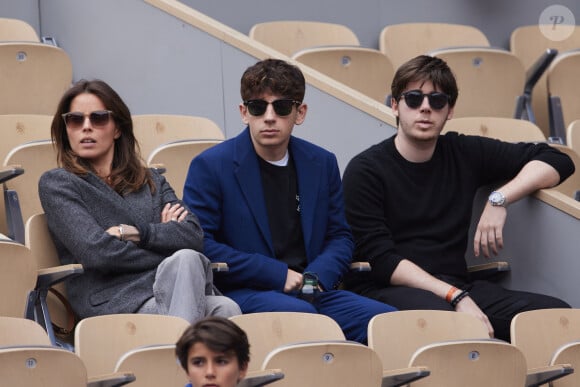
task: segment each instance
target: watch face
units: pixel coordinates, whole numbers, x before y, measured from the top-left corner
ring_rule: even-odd
[[[492,192],[489,197],[489,201],[490,201],[492,205],[497,206],[503,206],[505,202],[505,198],[501,193],[496,191],[497,192]]]

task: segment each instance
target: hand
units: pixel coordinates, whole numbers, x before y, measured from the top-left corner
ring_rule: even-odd
[[[161,214],[161,223],[167,223],[171,221],[182,222],[185,218],[188,212],[185,208],[178,203],[173,204],[167,203],[164,207]]]
[[[464,312],[473,315],[480,320],[485,324],[488,330],[489,337],[492,338],[494,337],[494,330],[487,316],[469,296],[465,296],[456,306],[456,312]]]
[[[303,277],[302,274],[297,272],[290,269],[288,269],[286,280],[284,287],[284,293],[288,293],[292,291],[297,291],[301,289],[303,281]]]
[[[120,224],[122,225],[113,226],[106,230],[107,233],[117,238],[122,241],[131,241],[136,243],[140,243],[140,233],[136,227],[124,224]],[[122,235],[121,232],[121,227],[122,229]]]
[[[497,255],[499,250],[503,248],[503,227],[505,223],[507,215],[507,209],[500,206],[493,206],[489,203],[487,203],[483,211],[476,229],[474,237],[474,253],[476,257],[480,255],[480,248],[486,258],[490,258],[490,249],[493,254]]]

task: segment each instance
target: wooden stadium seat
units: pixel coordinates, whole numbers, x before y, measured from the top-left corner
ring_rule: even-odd
[[[404,23],[389,25],[383,28],[380,33],[379,40],[379,50],[389,57],[396,69],[405,62],[416,56],[424,54],[436,49],[460,46],[490,46],[489,41],[483,32],[475,27],[467,25],[444,23],[427,23]]]
[[[549,101],[550,135],[564,139],[566,138],[566,127],[577,119],[580,119],[580,95],[577,90],[580,90],[580,47],[578,49],[560,53],[551,64],[546,72]]]
[[[70,85],[72,80],[72,63],[67,53],[60,48],[50,45],[32,42],[0,42],[0,66],[3,70],[0,74],[0,114],[54,114],[59,100]]]
[[[191,324],[184,319],[174,316],[146,314],[114,314],[85,318],[79,322],[75,330],[75,352],[84,361],[89,376],[95,376],[114,372],[117,363],[121,356],[132,349],[144,346],[166,344],[175,344],[183,332]]]
[[[0,347],[37,345],[48,346],[52,345],[46,331],[36,322],[32,320],[20,317],[0,316]]]
[[[266,45],[288,56],[291,56],[298,51],[305,48],[321,46],[340,45],[345,45],[360,46],[359,40],[354,32],[346,26],[341,24],[311,21],[273,21],[254,24],[249,32],[249,37]]]
[[[544,309],[519,313],[513,318],[511,324],[511,342],[523,352],[530,368],[559,364],[569,364],[577,370],[580,366],[580,358],[576,349],[571,347],[564,350],[563,346],[576,342],[580,339],[580,309]],[[551,383],[555,386],[578,386],[580,382],[580,374],[574,373]]]
[[[520,387],[526,385],[526,374],[527,368],[525,356],[517,347],[503,341],[487,339],[488,340],[464,340],[433,343],[420,348],[413,356],[411,360],[411,365],[422,365],[428,367],[431,373],[428,377],[413,383],[413,387],[462,387],[466,386],[475,387],[501,386],[506,387]]]
[[[24,226],[28,218],[37,213],[43,212],[38,193],[38,182],[41,176],[44,172],[57,167],[57,159],[56,150],[53,145],[51,140],[31,142],[19,145],[11,150],[4,160],[4,168],[11,166],[17,166],[25,170],[22,175],[4,182],[4,188],[5,206],[8,217],[7,223],[9,231],[8,236],[17,241],[25,243]]]
[[[394,73],[394,68],[389,58],[379,51],[374,49],[348,46],[331,46],[327,47],[314,47],[301,50],[295,53],[292,58],[317,70],[335,80],[344,84],[381,103],[385,103],[390,91],[390,87]]]
[[[566,137],[566,144],[571,148],[578,154],[580,154],[580,118],[570,123],[567,128]]]
[[[340,326],[331,318],[326,315],[295,312],[264,312],[245,314],[229,317],[234,322],[246,332],[251,346],[251,359],[248,370],[260,370],[263,362],[269,352],[282,345],[299,342],[322,340],[346,340]]]
[[[464,339],[485,339],[489,338],[486,326],[479,320],[470,314],[458,312],[433,310],[407,310],[394,313],[385,313],[374,316],[369,322],[368,331],[368,344],[379,356],[385,369],[395,369],[409,366],[410,361],[416,350],[423,346],[436,342]]]
[[[501,117],[461,117],[457,118],[453,118],[446,123],[442,133],[453,131],[463,134],[470,135],[475,135],[493,138],[508,142],[545,142],[546,138],[540,128],[531,121],[513,118]]]
[[[39,37],[34,28],[28,23],[23,20],[12,18],[0,18],[0,41],[21,41],[40,42]]]
[[[162,171],[167,180],[174,190],[178,198],[183,198],[183,189],[189,166],[192,159],[205,150],[213,146],[222,142],[224,140],[184,140],[163,144],[152,151],[147,161],[148,166]]]
[[[524,68],[519,58],[507,51],[499,49],[482,47],[480,48],[460,48],[442,49],[431,51],[429,55],[441,58],[447,63],[456,76],[459,90],[459,97],[454,109],[454,117],[474,117],[481,116],[514,117],[518,97],[524,92],[525,76]]]
[[[4,240],[0,242],[0,275],[0,294],[3,294],[2,302],[0,302],[0,316],[4,316],[24,318],[26,314],[28,298],[30,293],[35,287],[37,276],[36,265],[28,249],[22,244]]]
[[[559,40],[552,39],[547,35],[543,33],[540,25],[536,24],[517,27],[510,33],[510,51],[516,55],[522,62],[526,70],[530,69],[538,58],[548,49],[554,49],[563,52],[574,49],[580,48],[580,27],[575,26],[570,36],[565,39]],[[550,136],[548,105],[548,96],[546,78],[545,72],[537,83],[533,90],[532,97],[532,108],[534,112],[536,124],[541,128],[546,137]],[[550,24],[547,28],[553,28]]]
[[[73,343],[72,335],[76,322],[75,314],[67,300],[64,280],[83,273],[83,268],[81,264],[73,264],[61,265],[56,249],[49,231],[44,213],[39,213],[31,216],[25,224],[25,236],[26,244],[36,264],[39,275],[35,289],[36,293],[34,312],[37,320],[47,332],[52,343],[62,346],[72,347]]]
[[[147,160],[155,149],[163,144],[184,140],[221,140],[225,139],[225,135],[219,126],[213,121],[207,118],[198,116],[163,114],[144,114],[132,116],[134,130],[135,136],[139,142],[141,154],[144,160]]]

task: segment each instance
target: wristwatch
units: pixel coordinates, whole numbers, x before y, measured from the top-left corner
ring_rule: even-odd
[[[507,203],[506,198],[500,191],[494,191],[489,195],[488,199],[490,203],[492,206],[496,206],[507,207]]]

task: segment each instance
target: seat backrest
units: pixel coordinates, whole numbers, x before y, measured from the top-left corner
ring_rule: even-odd
[[[385,313],[374,316],[369,322],[368,331],[368,345],[376,351],[380,358],[385,369],[397,369],[407,367],[414,352],[422,346],[439,341],[466,339],[482,339],[489,338],[486,326],[479,320],[470,314],[451,311],[425,310],[408,310],[395,313]]]
[[[379,49],[390,58],[396,69],[405,62],[416,56],[427,53],[436,49],[460,46],[490,46],[489,41],[483,32],[476,27],[467,25],[443,23],[405,23],[389,25],[382,29],[379,38]]]
[[[530,121],[512,118],[502,117],[458,117],[447,121],[442,133],[453,131],[463,134],[470,135],[475,135],[493,138],[508,142],[545,142],[546,138],[540,128]]]
[[[565,364],[570,364],[576,371],[580,366],[580,341],[573,341],[562,345],[556,350],[551,359],[550,365]],[[580,373],[574,372],[568,375],[564,378],[557,379],[550,384],[551,387],[576,387],[580,385]]]
[[[59,100],[72,82],[72,63],[67,53],[60,48],[46,44],[30,42],[0,42],[0,66],[3,70],[0,74],[0,114],[14,114],[18,113],[37,114],[54,114]]]
[[[508,117],[514,117],[517,97],[524,93],[525,73],[521,60],[508,51],[498,49],[481,47],[483,48],[462,48],[442,49],[431,51],[430,55],[444,59],[455,75],[460,93],[454,111],[454,117],[485,116]]]
[[[38,35],[33,27],[28,23],[23,20],[11,18],[0,18],[0,41],[24,41],[39,42],[40,40]]]
[[[574,173],[570,177],[560,184],[552,188],[552,189],[562,193],[569,197],[575,198],[576,192],[580,190],[580,155],[576,151],[571,148],[567,146],[555,144],[550,145],[566,154],[572,159],[576,168]]]
[[[293,59],[305,64],[342,83],[384,104],[389,93],[394,71],[391,61],[380,51],[368,48],[345,46],[332,46],[328,47],[316,47],[300,50],[293,55]]]
[[[222,142],[224,140],[186,140],[163,144],[152,151],[146,163],[151,167],[163,166],[165,170],[164,175],[174,190],[178,198],[182,198],[183,194],[183,189],[188,170],[191,160],[205,150],[213,146]]]
[[[548,95],[551,97],[559,97],[565,127],[575,120],[580,118],[580,95],[577,90],[580,90],[580,45],[578,49],[560,53],[546,70]]]
[[[135,387],[156,387],[160,386],[169,387],[182,387],[189,382],[185,372],[176,358],[175,351],[175,344],[167,344],[142,347],[130,350],[121,356],[115,367],[115,372],[131,372],[135,375],[136,381],[130,384]]]
[[[0,294],[4,295],[0,304],[0,316],[4,316],[17,317],[21,318],[25,317],[26,306],[29,293],[35,288],[37,276],[37,268],[29,251],[24,245],[10,241],[4,240],[0,240],[0,275]]]
[[[567,128],[566,143],[569,147],[573,149],[577,154],[580,154],[580,118],[570,123]]]
[[[541,367],[549,364],[554,354],[559,347],[569,342],[580,340],[580,309],[541,309],[539,310],[528,311],[517,314],[512,320],[510,329],[511,337],[511,343],[520,349],[526,357],[529,368]]]
[[[70,351],[54,347],[29,346],[31,347],[14,347],[0,348],[0,378],[3,386],[48,386],[71,387],[86,387],[88,379],[86,370],[81,359]]]
[[[376,353],[370,348],[362,344],[346,341],[320,341],[291,344],[279,347],[270,352],[264,361],[262,369],[280,368],[284,374],[284,378],[276,382],[275,386],[328,387],[340,386],[345,387],[376,387],[381,386],[382,372],[382,364]]]
[[[50,346],[51,343],[45,330],[37,323],[35,321],[24,318],[16,317],[0,316],[0,347],[34,345]]]
[[[178,317],[166,315],[138,314],[114,314],[85,318],[78,323],[75,332],[75,351],[86,365],[89,376],[109,373],[113,372],[118,361],[122,355],[132,349],[143,346],[165,344],[175,344],[185,329],[190,325],[188,321]]]
[[[142,157],[145,161],[150,157],[152,152],[161,145],[167,143],[184,140],[221,140],[225,139],[224,133],[218,125],[213,121],[207,118],[198,116],[163,114],[144,114],[132,116],[134,132],[139,144]]]
[[[249,32],[249,37],[258,41],[288,56],[292,56],[296,52],[302,49],[310,47],[334,45],[352,45],[356,46],[360,45],[359,40],[354,32],[346,26],[341,24],[312,21],[273,21],[254,24]]]
[[[22,144],[12,149],[4,160],[3,166],[17,165],[23,168],[25,173],[4,183],[4,189],[14,191],[18,196],[18,202],[20,209],[21,219],[23,225],[34,214],[43,212],[39,197],[38,188],[38,183],[42,174],[47,171],[58,166],[57,161],[57,153],[51,140],[41,140]],[[16,202],[11,202],[4,205],[15,207]],[[25,230],[18,230],[23,234]]]
[[[514,29],[510,35],[510,51],[516,55],[522,62],[526,70],[530,68],[541,55],[548,49],[555,49],[561,53],[573,49],[580,48],[580,26],[566,26],[562,25],[561,28],[572,28],[571,34],[564,39],[554,39],[548,34],[543,33],[544,29],[552,30],[553,25],[545,26],[535,24],[518,27]],[[532,92],[532,106],[536,120],[537,125],[541,128],[547,137],[549,134],[549,118],[547,100],[548,96],[546,80],[546,73],[538,81]]]
[[[430,387],[461,387],[465,386],[476,387],[500,386],[507,387],[520,387],[526,385],[527,369],[525,355],[516,347],[503,341],[487,339],[489,340],[469,340],[442,342],[427,345],[419,349],[413,356],[411,360],[411,366],[424,365],[431,371],[429,376],[414,383],[413,386]]]
[[[333,319],[325,315],[295,312],[263,312],[259,313],[241,314],[229,318],[245,331],[251,345],[251,358],[248,370],[259,370],[267,354],[275,348],[285,344],[319,340],[345,340],[345,336],[340,327]]]

